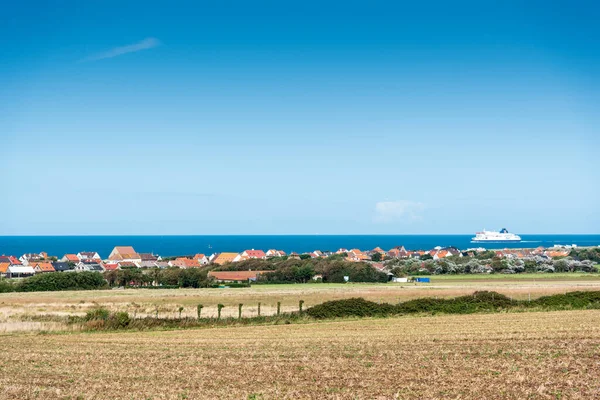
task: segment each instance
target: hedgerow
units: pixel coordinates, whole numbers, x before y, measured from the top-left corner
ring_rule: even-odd
[[[325,319],[347,317],[371,317],[422,313],[467,314],[482,312],[496,312],[504,310],[533,309],[532,308],[547,310],[600,308],[600,291],[576,292],[542,297],[532,301],[524,300],[513,300],[506,296],[496,292],[486,291],[480,291],[470,295],[447,299],[424,298],[411,300],[395,305],[385,303],[379,304],[358,298],[330,301],[317,305],[306,310],[306,314],[317,319]]]
[[[22,280],[15,285],[16,291],[26,292],[43,291],[81,290],[87,290],[98,289],[106,287],[106,282],[101,274],[97,272],[87,272],[70,273],[45,273],[36,275]]]

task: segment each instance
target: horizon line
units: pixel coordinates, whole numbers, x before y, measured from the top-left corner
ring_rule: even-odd
[[[157,234],[154,233],[150,234],[0,234],[0,237],[72,237],[77,236],[100,237],[123,236],[128,236],[132,237],[139,236],[145,236],[149,237],[154,236],[240,236],[466,236],[473,235],[473,233],[363,233],[326,233],[322,234],[316,233],[312,234],[300,233],[290,233],[280,234],[276,233],[246,234]],[[551,233],[519,233],[519,235],[538,235],[542,236],[559,235],[596,235],[600,236],[600,233],[566,233],[555,232]]]

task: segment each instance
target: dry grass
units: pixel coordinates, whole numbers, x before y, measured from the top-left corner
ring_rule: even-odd
[[[261,326],[180,331],[108,333],[53,335],[16,334],[0,336],[0,399],[54,399],[75,398],[98,399],[215,399],[219,398],[306,399],[477,398],[547,399],[570,398],[588,399],[600,397],[600,310],[562,312],[396,318],[277,326]]]
[[[432,284],[356,284],[256,285],[251,288],[231,289],[174,289],[154,290],[140,289],[89,291],[18,293],[0,294],[0,332],[8,330],[6,323],[25,320],[31,315],[83,315],[91,308],[102,306],[114,311],[126,311],[139,317],[154,316],[158,307],[160,317],[175,317],[179,315],[179,307],[184,306],[182,316],[195,317],[197,304],[204,304],[203,316],[214,317],[217,313],[216,305],[220,303],[226,305],[222,312],[223,317],[237,317],[237,304],[244,303],[244,316],[254,316],[258,314],[257,305],[261,301],[261,315],[275,315],[278,300],[282,303],[281,312],[298,310],[298,300],[305,300],[305,308],[326,301],[360,296],[371,301],[395,303],[421,297],[455,297],[472,293],[476,290],[493,290],[517,299],[535,298],[539,296],[577,290],[600,290],[600,277],[587,277],[564,279],[559,276],[555,279],[533,279],[529,276],[522,279],[511,277],[505,280],[495,277],[487,279],[467,280],[433,277]]]

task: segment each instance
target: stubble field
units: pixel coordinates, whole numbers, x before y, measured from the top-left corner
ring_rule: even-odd
[[[179,317],[179,308],[183,307],[181,316],[195,318],[198,303],[204,305],[202,316],[216,317],[218,303],[224,304],[223,317],[238,317],[238,304],[243,303],[243,316],[257,316],[260,301],[262,315],[274,315],[277,309],[277,302],[281,302],[281,312],[297,311],[299,300],[305,300],[304,307],[309,307],[326,301],[354,297],[362,297],[370,301],[395,303],[421,297],[439,297],[449,298],[470,294],[477,290],[493,290],[516,299],[525,299],[578,290],[600,290],[600,276],[585,274],[524,274],[517,276],[504,275],[480,276],[434,276],[430,284],[315,284],[255,285],[250,288],[228,289],[138,289],[86,291],[16,293],[0,294],[0,332],[43,330],[50,331],[74,328],[55,322],[41,322],[31,317],[48,316],[84,315],[88,310],[101,306],[113,311],[126,311],[133,317],[155,316],[158,309],[160,318]]]
[[[374,319],[291,325],[234,327],[180,331],[49,334],[6,334],[0,337],[0,398],[7,399],[222,399],[420,399],[474,398],[549,399],[575,398],[587,399],[600,397],[600,310],[413,317]]]

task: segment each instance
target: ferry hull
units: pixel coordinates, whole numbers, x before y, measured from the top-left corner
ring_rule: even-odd
[[[492,240],[494,239],[488,240],[483,240],[479,239],[477,240],[473,239],[472,238],[471,243],[518,243],[522,241],[523,240]]]

